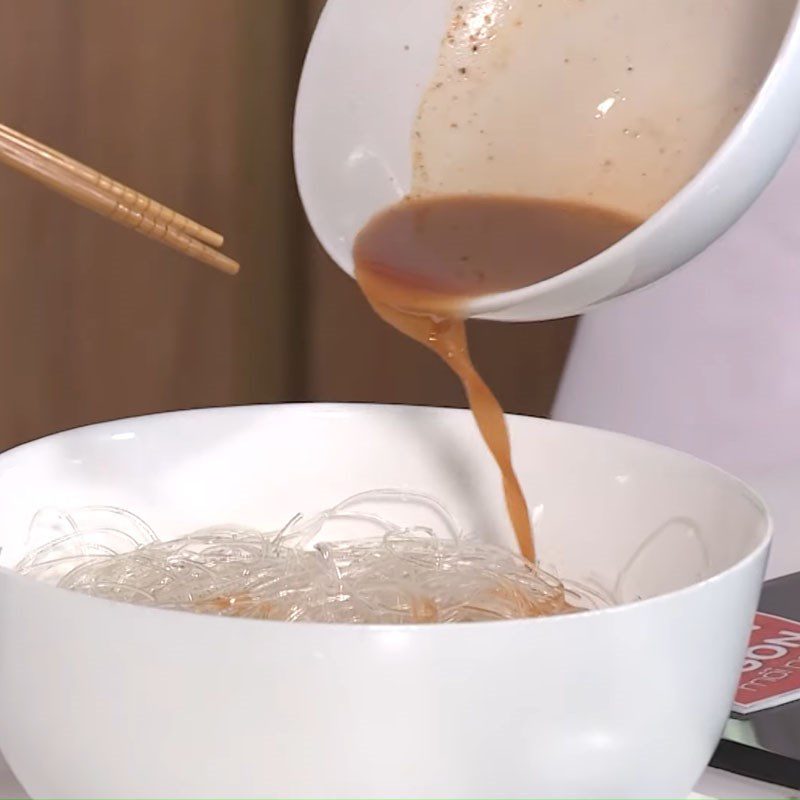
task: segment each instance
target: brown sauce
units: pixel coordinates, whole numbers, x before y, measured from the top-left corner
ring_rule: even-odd
[[[620,213],[579,203],[506,196],[460,195],[404,200],[378,214],[359,233],[353,249],[357,281],[374,310],[389,324],[437,353],[459,377],[481,434],[500,469],[508,512],[522,554],[532,562],[535,558],[532,527],[525,498],[513,468],[508,431],[500,404],[475,368],[469,354],[464,318],[464,303],[471,298],[525,287],[562,273],[608,248],[635,228],[641,221]]]

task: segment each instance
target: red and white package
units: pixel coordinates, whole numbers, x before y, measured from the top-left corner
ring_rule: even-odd
[[[748,714],[800,699],[800,622],[781,617],[758,612],[755,617],[748,648],[733,708],[738,714]]]

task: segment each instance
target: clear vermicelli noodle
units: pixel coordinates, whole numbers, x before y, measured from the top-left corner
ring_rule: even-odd
[[[267,532],[236,525],[217,525],[171,540],[161,541],[143,520],[122,509],[91,507],[69,512],[45,509],[31,523],[31,537],[48,539],[23,557],[16,570],[56,585],[98,597],[163,608],[221,615],[273,620],[352,623],[441,623],[497,620],[562,614],[610,604],[611,599],[585,587],[567,584],[509,550],[463,535],[445,508],[429,495],[393,490],[380,490],[356,495],[319,514],[294,517],[282,530]],[[364,509],[365,502],[390,499],[427,506],[438,518],[438,527],[401,527]],[[335,522],[339,526],[368,524],[376,529],[374,535],[328,541],[316,541],[325,527]]]

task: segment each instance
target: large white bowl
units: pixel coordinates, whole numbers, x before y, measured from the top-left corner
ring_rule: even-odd
[[[637,547],[664,522],[688,517],[698,526],[709,554],[711,578],[695,582],[696,562],[680,521],[632,580],[643,601],[569,617],[449,626],[335,626],[224,619],[113,603],[50,587],[7,570],[20,555],[29,519],[43,505],[117,504],[140,513],[166,538],[220,520],[279,526],[298,511],[320,508],[359,490],[398,485],[435,493],[462,521],[490,539],[510,541],[497,477],[467,412],[448,409],[334,405],[289,405],[192,411],[107,423],[52,436],[0,455],[0,747],[22,784],[35,797],[686,797],[711,755],[730,706],[767,557],[770,523],[761,501],[739,481],[686,455],[619,435],[523,417],[509,417],[519,474],[535,512],[541,556],[567,576],[611,584]]]

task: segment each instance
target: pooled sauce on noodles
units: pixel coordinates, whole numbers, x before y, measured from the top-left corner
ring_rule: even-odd
[[[465,304],[470,298],[522,288],[562,273],[608,248],[634,229],[641,220],[611,210],[580,203],[509,196],[461,195],[406,199],[376,215],[360,232],[354,244],[355,273],[358,283],[375,311],[393,327],[437,353],[460,378],[479,430],[501,472],[507,508],[521,554],[533,562],[535,553],[531,521],[524,495],[513,468],[508,432],[501,406],[470,359],[464,319]]]

